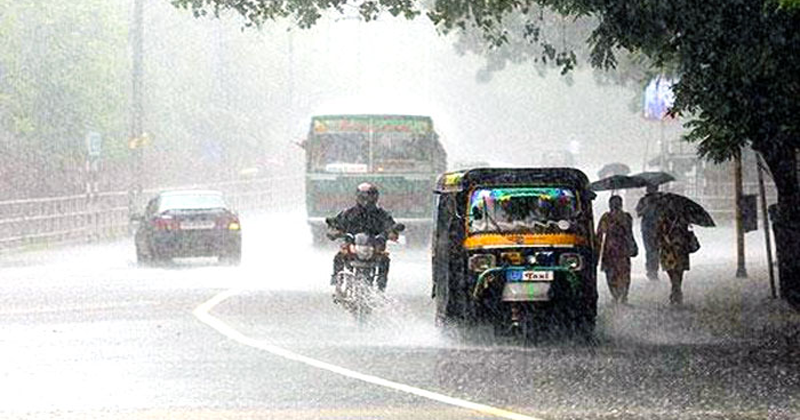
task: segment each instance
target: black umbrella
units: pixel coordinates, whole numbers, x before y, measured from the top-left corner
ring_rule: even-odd
[[[715,223],[709,213],[698,203],[682,195],[671,193],[657,193],[655,200],[662,212],[670,212],[681,215],[691,224],[706,227],[714,227]]]
[[[656,171],[650,172],[643,172],[636,174],[630,176],[640,178],[646,181],[650,185],[654,186],[658,186],[665,183],[670,182],[675,180],[674,176],[666,172]]]
[[[607,177],[591,183],[589,189],[593,191],[617,190],[622,189],[639,188],[644,187],[648,184],[644,179],[623,175],[614,175]]]

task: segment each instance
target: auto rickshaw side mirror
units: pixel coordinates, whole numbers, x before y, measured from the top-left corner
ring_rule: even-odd
[[[401,223],[396,223],[394,227],[394,230],[397,232],[401,232],[405,230],[405,225]]]
[[[597,195],[594,191],[588,190],[587,191],[587,196],[589,199],[590,200],[594,200],[597,196]]]

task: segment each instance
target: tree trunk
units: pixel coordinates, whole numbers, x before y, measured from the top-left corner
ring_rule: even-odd
[[[779,284],[780,296],[796,309],[800,310],[800,191],[798,187],[797,152],[792,147],[780,150],[771,150],[762,154],[772,173],[778,194],[778,205],[770,211],[776,244],[776,254],[778,262]]]

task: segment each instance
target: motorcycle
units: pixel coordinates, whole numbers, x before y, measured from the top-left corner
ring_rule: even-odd
[[[351,313],[359,323],[366,322],[371,312],[381,300],[380,296],[377,291],[378,274],[381,258],[388,258],[385,245],[387,239],[385,235],[371,235],[364,232],[354,234],[334,234],[329,236],[332,240],[341,238],[345,241],[341,251],[344,255],[344,264],[342,269],[335,274],[334,284],[335,288],[333,301]],[[394,233],[404,230],[404,225],[398,224],[393,229]]]

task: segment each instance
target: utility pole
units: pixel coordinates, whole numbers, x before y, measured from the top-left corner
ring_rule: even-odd
[[[143,130],[143,115],[144,111],[143,98],[143,19],[144,10],[143,5],[144,0],[134,0],[133,21],[131,34],[132,52],[132,74],[131,119],[129,147],[132,153],[131,170],[131,181],[128,193],[128,199],[129,213],[135,213],[138,208],[143,188],[142,184],[143,168],[142,144]]]
[[[763,173],[764,169],[764,164],[763,159],[760,154],[757,154],[757,170],[759,186],[759,191],[761,198],[761,208],[766,250],[771,294],[773,299],[777,298],[773,265],[770,229],[768,211]]]
[[[734,194],[735,220],[737,255],[737,265],[736,278],[746,278],[747,274],[745,266],[745,258],[744,251],[745,247],[744,240],[744,233],[742,219],[742,172],[741,149],[736,152],[734,159]]]

